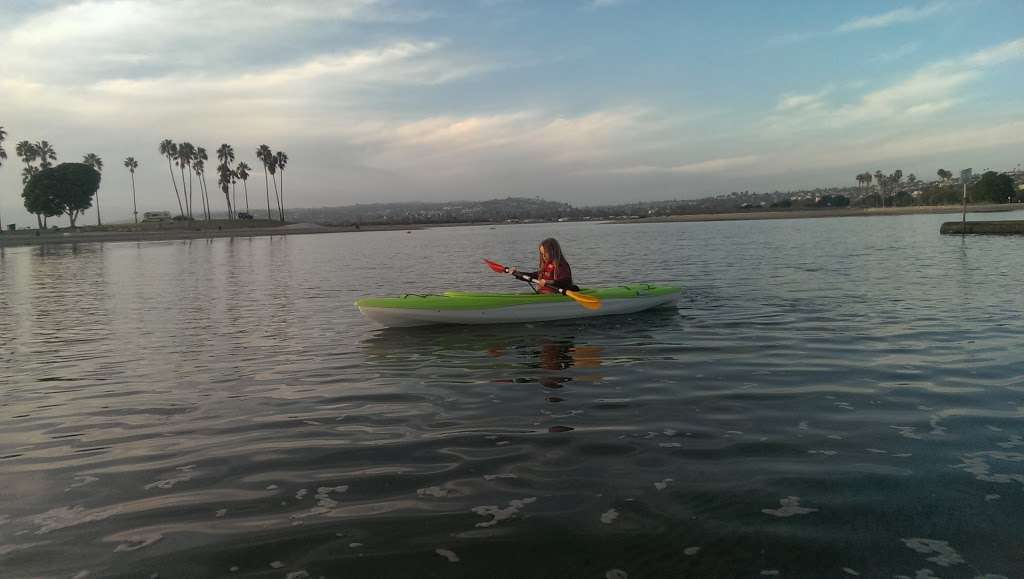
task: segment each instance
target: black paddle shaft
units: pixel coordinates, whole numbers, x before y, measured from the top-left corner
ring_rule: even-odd
[[[530,284],[534,284],[540,281],[536,278],[517,272],[512,273],[509,267],[505,267],[506,272],[512,274],[515,278]],[[555,289],[559,294],[567,296],[567,290],[553,285],[547,285],[544,287],[549,287]]]

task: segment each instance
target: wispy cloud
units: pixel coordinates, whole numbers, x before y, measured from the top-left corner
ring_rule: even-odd
[[[749,155],[736,157],[716,158],[669,166],[640,165],[609,169],[603,172],[617,174],[635,175],[652,174],[695,174],[718,173],[751,166],[762,158],[757,155]]]
[[[794,44],[817,38],[839,34],[844,34],[879,28],[883,28],[899,24],[916,22],[946,11],[949,7],[946,2],[936,2],[918,8],[906,7],[879,14],[857,18],[840,24],[833,29],[800,31],[782,34],[774,37],[769,40],[770,45],[780,46]]]
[[[921,68],[895,83],[866,93],[853,102],[835,104],[825,98],[833,93],[830,86],[816,93],[782,95],[776,106],[776,113],[765,120],[765,127],[771,132],[780,134],[811,130],[841,129],[871,123],[910,121],[951,109],[965,99],[964,89],[983,76],[989,68],[1014,60],[1024,59],[1024,37],[981,50],[961,58],[937,62]]]
[[[937,2],[917,8],[910,7],[898,9],[879,14],[859,18],[843,23],[836,28],[836,32],[844,33],[879,28],[883,28],[895,25],[919,21],[939,13],[947,8],[946,2]]]
[[[830,86],[820,91],[809,94],[786,94],[781,97],[775,109],[782,112],[805,108],[817,108],[824,104],[823,98],[832,90]]]

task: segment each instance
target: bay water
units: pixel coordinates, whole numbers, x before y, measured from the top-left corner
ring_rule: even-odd
[[[953,216],[914,216],[619,225],[591,223],[511,225],[185,241],[76,244],[0,249],[0,577],[528,577],[589,578],[697,577],[1023,577],[1024,566],[1024,238],[939,236],[939,224]],[[685,288],[678,307],[593,320],[496,326],[382,329],[363,319],[352,303],[359,297],[458,290],[511,291],[526,287],[483,266],[483,257],[533,270],[540,239],[558,237],[581,286],[676,282]]]

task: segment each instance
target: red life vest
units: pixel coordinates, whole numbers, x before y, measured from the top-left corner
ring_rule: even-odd
[[[538,273],[537,277],[548,282],[555,282],[560,286],[567,287],[572,285],[572,276],[571,269],[568,263],[563,259],[558,263],[550,262],[546,263]],[[546,286],[539,290],[543,293],[555,293],[556,289]]]

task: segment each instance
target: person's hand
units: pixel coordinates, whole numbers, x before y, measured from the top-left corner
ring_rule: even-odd
[[[547,281],[543,279],[541,279],[537,281],[537,283],[538,287],[542,289],[543,288],[547,285]]]
[[[511,266],[510,269],[510,273],[514,275],[515,274],[519,271],[518,270],[515,266]]]

